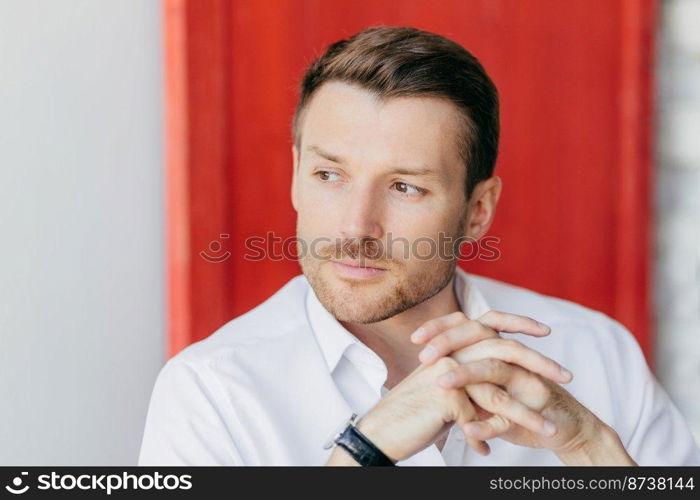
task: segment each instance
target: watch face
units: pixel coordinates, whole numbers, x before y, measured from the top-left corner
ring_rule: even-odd
[[[341,436],[343,432],[349,424],[354,423],[357,416],[354,412],[352,416],[341,424],[334,430],[326,443],[324,444],[323,449],[328,449],[332,448],[336,440]]]

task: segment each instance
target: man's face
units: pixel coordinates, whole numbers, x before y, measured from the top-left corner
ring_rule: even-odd
[[[461,124],[456,106],[447,101],[432,97],[398,97],[380,103],[365,89],[339,82],[328,82],[318,89],[307,106],[301,126],[300,149],[293,148],[295,164],[292,197],[297,214],[297,238],[302,241],[300,261],[303,271],[322,304],[340,321],[370,323],[387,319],[430,298],[446,286],[453,274],[456,262],[452,255],[445,253],[454,247],[444,244],[446,237],[457,239],[464,235],[466,201],[464,191],[465,167],[458,155],[456,140]]]

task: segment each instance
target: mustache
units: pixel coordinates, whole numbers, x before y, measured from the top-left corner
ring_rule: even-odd
[[[348,238],[343,240],[339,240],[335,242],[318,249],[318,254],[321,258],[326,260],[347,258],[364,262],[371,262],[377,265],[390,262],[391,258],[385,251],[383,243],[379,240],[374,238]]]

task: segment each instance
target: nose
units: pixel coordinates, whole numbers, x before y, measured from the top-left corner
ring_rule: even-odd
[[[383,229],[380,221],[382,209],[382,205],[380,200],[376,194],[376,190],[370,185],[355,184],[350,191],[344,205],[344,213],[337,231],[339,237],[346,239],[381,238],[383,233]]]

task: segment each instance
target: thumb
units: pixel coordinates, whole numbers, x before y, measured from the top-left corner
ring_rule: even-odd
[[[467,395],[465,390],[463,400],[461,397],[457,410],[456,408],[455,422],[458,427],[459,425],[460,432],[463,432],[463,426],[472,421],[478,419],[477,407]],[[468,445],[478,453],[485,456],[490,453],[490,446],[483,440],[476,439],[465,434]],[[481,410],[482,413],[486,411]]]
[[[508,431],[512,427],[512,422],[506,417],[495,414],[485,420],[470,422],[463,427],[466,435],[475,439],[485,440],[496,437]]]

